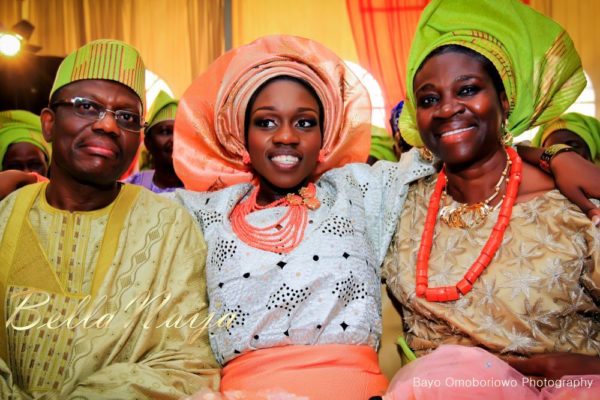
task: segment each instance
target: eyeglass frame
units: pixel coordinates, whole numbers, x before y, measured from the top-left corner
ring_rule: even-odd
[[[66,105],[70,105],[75,115],[89,121],[100,121],[106,117],[106,113],[108,112],[112,113],[116,123],[119,128],[129,132],[140,133],[144,129],[148,128],[148,123],[144,119],[142,115],[131,111],[121,110],[113,110],[109,109],[102,104],[96,101],[83,97],[77,96],[70,99],[61,100],[53,102],[49,106],[50,109],[53,109],[57,106]],[[75,101],[82,100],[99,105],[103,111],[100,111],[97,119],[92,119],[78,113],[75,109]],[[140,121],[144,121],[140,126],[139,130],[132,130],[121,126],[117,117],[117,113],[121,113],[119,112],[124,112],[135,115],[139,117]]]

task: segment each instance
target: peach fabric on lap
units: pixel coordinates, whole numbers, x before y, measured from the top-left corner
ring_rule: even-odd
[[[450,399],[473,400],[588,400],[600,398],[600,376],[594,375],[565,376],[559,380],[546,380],[525,376],[494,355],[480,348],[454,345],[443,345],[428,355],[421,357],[400,369],[390,384],[387,395],[383,396],[383,400],[445,400]],[[543,384],[547,386],[540,391],[536,388],[541,388]]]
[[[222,371],[221,392],[235,391],[243,387],[243,392],[252,391],[263,391],[267,389],[280,390],[300,396],[306,396],[312,400],[359,398],[367,399],[372,396],[380,395],[384,393],[388,383],[380,371],[376,352],[370,346],[337,345],[299,346],[295,345],[253,351],[238,357],[227,364]]]

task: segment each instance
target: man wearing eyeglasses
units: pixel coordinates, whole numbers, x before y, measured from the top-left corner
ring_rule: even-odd
[[[41,112],[43,134],[53,148],[49,182],[29,185],[13,193],[0,203],[0,317],[6,329],[0,329],[0,398],[23,399],[37,398],[82,399],[175,399],[204,388],[217,389],[219,372],[208,343],[207,332],[197,329],[208,317],[204,273],[206,249],[202,235],[185,209],[136,186],[118,183],[118,179],[131,163],[138,148],[144,123],[144,65],[137,51],[124,43],[112,40],[99,40],[88,44],[66,57],[60,67],[51,93],[49,107]]]

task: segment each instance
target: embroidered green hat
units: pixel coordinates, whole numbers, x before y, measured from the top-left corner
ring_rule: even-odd
[[[161,90],[155,99],[153,104],[148,114],[148,126],[145,132],[148,132],[152,127],[160,122],[171,120],[175,120],[176,110],[177,112],[178,101],[170,96],[169,94]]]
[[[374,157],[380,160],[384,160],[396,162],[398,161],[393,149],[394,142],[394,138],[383,128],[373,125],[372,124],[371,131],[371,145],[369,155]]]
[[[11,144],[24,142],[32,144],[42,150],[47,157],[50,158],[50,147],[43,137],[41,127],[40,117],[30,112],[22,110],[11,110],[0,112],[0,171],[2,161],[8,148]]]
[[[145,68],[139,52],[132,46],[121,41],[109,39],[100,39],[86,44],[68,55],[60,65],[49,98],[59,89],[73,82],[91,79],[109,80],[118,82],[132,89],[139,97],[145,107]]]

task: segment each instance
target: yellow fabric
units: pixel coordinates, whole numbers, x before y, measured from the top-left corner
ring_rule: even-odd
[[[5,0],[0,3],[0,20],[7,28],[25,17],[36,27],[29,42],[41,46],[40,55],[64,56],[90,41],[102,38],[111,38],[125,41],[138,49],[147,67],[167,82],[177,98],[181,95],[195,77],[201,73],[214,59],[224,51],[224,0],[154,0],[150,3],[146,0],[51,0]],[[20,15],[15,9],[22,10]]]
[[[304,37],[315,40],[329,48],[341,58],[357,63],[359,62],[352,30],[346,8],[346,0],[330,0],[326,1],[316,0],[288,1],[272,0],[232,0],[232,44],[233,48],[244,45],[264,36],[276,34],[286,34]]]
[[[205,387],[217,389],[219,373],[210,348],[206,332],[193,337],[207,316],[207,300],[204,279],[205,247],[203,239],[194,222],[184,209],[147,191],[126,185],[112,205],[97,211],[70,213],[52,208],[44,199],[43,183],[19,190],[0,203],[0,221],[2,225],[0,248],[0,287],[6,316],[16,316],[0,338],[4,355],[0,363],[0,398],[35,398],[47,396],[63,399],[80,398],[109,399],[153,398],[176,399]],[[59,313],[63,316],[55,324],[67,321],[69,315],[79,316],[80,326],[40,327],[41,323],[30,329],[18,330],[13,327],[25,327],[36,310],[45,320]],[[15,313],[18,303],[27,290],[36,290],[27,304],[49,298],[48,304]],[[107,258],[101,254],[113,251],[103,278],[101,269],[91,267],[96,263],[101,266]],[[141,309],[137,309],[145,295],[159,299]],[[98,327],[92,324],[103,315],[113,316],[109,322]],[[180,326],[163,326],[168,317],[181,319]],[[114,235],[117,246],[103,251],[108,246],[107,235]],[[194,329],[186,322],[196,313],[199,317]],[[82,302],[85,295],[92,295],[92,303],[86,307]],[[163,290],[172,296],[161,307]],[[85,328],[86,312],[94,315]],[[22,226],[31,229],[18,232]]]
[[[512,352],[525,355],[557,351],[596,355],[600,355],[600,322],[596,317],[600,311],[600,234],[580,211],[557,191],[552,191],[526,202],[516,204],[502,245],[492,262],[474,284],[472,291],[455,302],[429,302],[415,296],[416,259],[429,200],[435,184],[435,177],[425,179],[411,186],[397,230],[384,263],[383,274],[389,287],[402,306],[403,317],[408,345],[419,355],[430,351],[442,344],[457,344],[480,347],[497,354]],[[429,287],[453,285],[459,281],[480,253],[497,219],[497,208],[479,229],[453,229],[440,222],[436,223],[434,240],[429,265]]]

